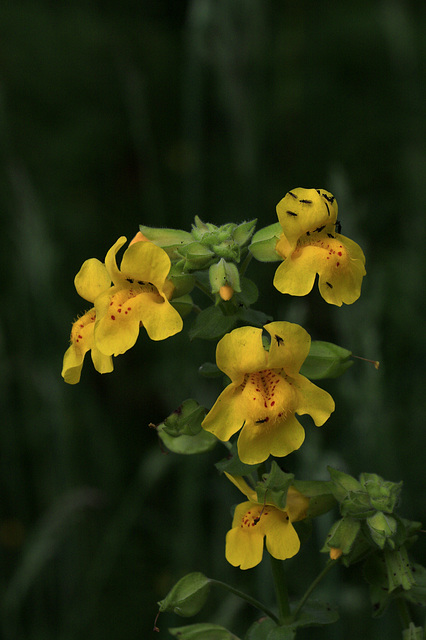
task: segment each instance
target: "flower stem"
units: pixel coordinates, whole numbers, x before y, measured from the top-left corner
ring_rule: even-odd
[[[279,621],[276,615],[268,608],[261,602],[257,600],[249,595],[221,581],[213,579],[209,579],[210,583],[220,586],[224,588],[230,592],[244,600],[264,613],[269,617],[275,622],[278,623]]]
[[[249,265],[252,258],[252,255],[249,251],[247,255],[244,259],[239,271],[240,271],[240,275],[243,276],[244,275],[246,270],[247,270],[248,265]]]
[[[287,583],[282,560],[278,560],[272,556],[270,556],[271,565],[279,613],[279,620],[282,624],[284,620],[290,616],[290,609],[288,597]]]
[[[397,598],[396,601],[398,612],[403,629],[408,629],[412,621],[409,609],[406,601],[401,598]]]
[[[311,594],[320,582],[330,570],[332,567],[338,563],[338,559],[335,560],[329,559],[327,563],[324,568],[311,584],[305,593],[302,597],[295,609],[293,613],[293,619],[296,620],[298,615]]]

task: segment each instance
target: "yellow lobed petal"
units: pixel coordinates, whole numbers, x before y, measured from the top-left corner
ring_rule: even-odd
[[[297,534],[293,526],[290,521],[288,513],[277,509],[272,509],[268,515],[269,519],[267,523],[266,538],[266,547],[269,553],[276,559],[284,560],[293,557],[300,550],[300,542]]]
[[[297,414],[302,415],[309,414],[312,418],[317,427],[323,425],[328,419],[335,408],[335,404],[333,399],[329,393],[315,385],[305,377],[299,374],[293,381],[298,392],[298,400],[296,408]]]
[[[247,534],[237,527],[228,531],[226,538],[225,555],[226,559],[230,564],[243,570],[252,568],[261,562],[263,554],[263,540],[264,536],[260,533],[251,534]]]
[[[242,476],[233,476],[224,471],[227,478],[253,503],[257,502],[257,495],[254,489],[251,488]]]
[[[304,246],[302,251],[295,251],[288,256],[279,266],[276,271],[273,282],[274,287],[281,293],[297,296],[305,296],[312,290],[317,273],[319,252],[315,247]]]
[[[123,279],[122,275],[120,271],[117,266],[116,259],[116,255],[120,248],[124,245],[127,240],[126,236],[121,236],[113,246],[109,250],[106,255],[105,260],[105,265],[111,280],[114,285],[119,285],[122,283]]]
[[[267,366],[268,369],[278,369],[283,368],[288,375],[292,376],[298,373],[310,350],[311,339],[308,333],[299,325],[292,323],[281,321],[264,324],[264,329],[271,335],[271,343],[268,355]]]
[[[88,301],[93,302],[98,295],[110,287],[111,281],[105,265],[95,258],[92,258],[85,261],[75,277],[74,282],[77,291],[80,296]]]
[[[79,382],[84,359],[86,352],[92,349],[92,360],[97,371],[101,373],[107,373],[113,370],[112,359],[99,352],[94,345],[94,340],[93,335],[95,319],[95,309],[93,308],[87,312],[74,323],[71,332],[71,344],[64,356],[63,362],[63,366],[61,375],[68,384],[75,384]]]
[[[284,235],[288,242],[289,248],[294,249],[299,238],[307,232],[312,231],[325,225],[335,225],[337,218],[337,203],[333,195],[326,190],[313,189],[295,188],[288,192],[284,198],[279,202],[276,208],[279,221],[283,229]],[[281,244],[281,250],[285,246]]]
[[[287,493],[287,498],[285,511],[288,513],[291,522],[295,522],[306,518],[307,512],[309,505],[309,498],[308,498],[291,486]]]
[[[246,413],[246,402],[242,394],[241,389],[233,384],[227,386],[218,398],[210,411],[206,416],[202,423],[202,427],[213,434],[222,441],[228,441],[244,424]]]
[[[265,369],[267,362],[267,353],[263,347],[262,340],[262,329],[254,327],[245,326],[235,329],[226,335],[219,341],[216,351],[216,363],[220,370],[227,374],[230,379],[238,384],[242,381],[244,374]]]
[[[134,280],[153,284],[159,293],[163,293],[164,286],[171,267],[171,262],[169,257],[163,249],[150,242],[137,242],[127,248],[124,253],[120,268],[121,275],[125,279],[129,278]]]
[[[264,461],[271,455],[282,457],[287,455],[301,447],[305,437],[305,433],[303,428],[293,414],[288,414],[280,420],[274,421],[271,420],[262,424],[258,424],[251,422],[247,422],[244,426],[238,439],[238,454],[241,461],[247,464],[258,464]]]

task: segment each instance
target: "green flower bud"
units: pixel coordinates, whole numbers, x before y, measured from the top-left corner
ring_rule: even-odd
[[[201,269],[207,266],[213,259],[215,254],[206,246],[197,242],[193,242],[179,248],[179,255],[183,256],[185,260],[183,268],[187,270]]]
[[[237,266],[232,262],[227,262],[222,258],[219,262],[210,266],[209,271],[209,280],[212,293],[218,293],[221,288],[226,285],[229,285],[234,291],[241,292],[239,272]]]
[[[367,493],[359,492],[349,492],[347,496],[341,501],[340,509],[343,516],[350,516],[357,519],[364,519],[373,515],[376,510],[371,506],[370,499]]]
[[[362,473],[359,480],[368,493],[370,500],[372,506],[379,511],[383,511],[387,513],[392,513],[398,501],[403,482],[395,483],[385,480],[376,474]]]
[[[241,257],[241,251],[239,245],[235,243],[231,242],[221,242],[223,243],[211,245],[211,248],[217,256],[225,259],[231,261],[239,262]]]
[[[391,548],[395,548],[395,544],[391,537],[396,533],[397,527],[397,523],[395,519],[389,515],[385,515],[382,511],[377,511],[374,515],[370,516],[366,520],[371,537],[380,549],[383,549],[387,542]]]
[[[201,423],[205,416],[206,410],[193,399],[187,399],[168,417],[163,422],[165,432],[174,437],[184,434],[187,435],[194,435],[201,431]]]
[[[253,234],[257,223],[257,219],[256,219],[243,223],[237,226],[233,232],[233,241],[241,247],[245,246],[248,242]]]
[[[328,552],[332,549],[341,549],[343,554],[346,555],[351,551],[360,530],[361,524],[358,520],[354,520],[351,518],[343,518],[333,524],[333,525],[328,534],[325,544],[321,550],[323,552]]]
[[[280,223],[274,223],[256,232],[253,237],[249,249],[252,255],[258,260],[264,262],[272,262],[282,260],[282,258],[275,250],[277,242],[282,234],[282,228]]]
[[[160,612],[169,611],[173,612],[181,616],[188,617],[196,615],[204,605],[209,595],[209,587],[210,580],[200,572],[194,572],[185,576],[177,582],[164,599],[158,602]]]
[[[332,481],[332,485],[333,485],[331,489],[335,498],[339,501],[346,497],[349,492],[357,492],[362,491],[362,486],[356,479],[349,475],[342,472],[331,467],[327,467]]]
[[[141,233],[150,241],[164,249],[172,260],[179,256],[176,251],[179,248],[193,241],[193,239],[190,233],[186,231],[166,228],[152,228],[141,224],[139,227]]]

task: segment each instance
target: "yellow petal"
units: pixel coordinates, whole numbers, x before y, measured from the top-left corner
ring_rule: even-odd
[[[255,566],[261,562],[263,554],[263,545],[264,531],[262,526],[245,526],[242,522],[248,512],[253,509],[259,514],[261,507],[250,502],[245,502],[237,505],[234,514],[232,529],[226,534],[226,542],[225,555],[228,562],[234,566],[239,566],[243,570],[251,568]]]
[[[231,384],[221,393],[210,411],[202,422],[202,427],[213,434],[222,441],[227,441],[243,426],[246,414],[246,403],[241,393],[241,389]]]
[[[287,499],[286,506],[285,510],[289,516],[291,522],[295,522],[304,519],[306,516],[309,505],[309,499],[298,491],[293,487],[290,487],[287,494]]]
[[[326,191],[313,189],[296,188],[289,191],[286,195],[278,204],[276,208],[279,221],[283,229],[284,234],[288,241],[291,248],[295,248],[297,240],[308,231],[312,231],[325,225],[335,224],[337,219],[337,203],[333,195]]]
[[[266,460],[270,454],[279,457],[285,456],[298,449],[304,441],[305,433],[303,428],[294,416],[291,414],[280,421],[276,421],[273,425],[272,421],[262,424],[253,424],[252,422],[245,424],[238,439],[238,454],[241,461],[247,464],[257,464]]]
[[[248,484],[242,476],[233,476],[224,471],[227,478],[253,503],[257,502],[257,495],[255,491]]]
[[[320,426],[326,422],[335,408],[335,404],[331,395],[324,390],[318,387],[306,378],[300,374],[295,377],[294,383],[298,391],[298,403],[296,409],[296,413],[300,415],[309,414],[315,422],[316,426]]]
[[[296,324],[282,321],[282,322],[277,321],[264,325],[264,329],[271,335],[271,343],[268,356],[267,369],[276,369],[283,368],[288,375],[292,376],[298,373],[309,352],[310,348],[311,339],[308,333],[300,326]]]
[[[150,242],[137,242],[127,248],[124,253],[120,268],[121,273],[123,278],[132,278],[136,280],[153,284],[161,294],[171,266],[171,262],[169,257],[163,249]]]
[[[300,542],[296,532],[290,521],[287,513],[276,509],[269,514],[270,519],[267,524],[266,541],[266,547],[269,553],[276,559],[284,560],[292,557],[300,550]]]
[[[77,291],[80,296],[88,301],[93,302],[98,295],[110,287],[111,283],[111,280],[104,264],[94,258],[85,261],[75,277],[74,282]]]
[[[245,373],[259,371],[266,368],[267,360],[267,353],[263,347],[262,342],[262,329],[248,326],[235,329],[223,337],[218,343],[216,353],[216,361],[217,365],[223,372],[227,374],[232,381],[241,384]]]
[[[183,322],[181,317],[177,310],[172,306],[166,298],[163,299],[158,296],[146,296],[141,304],[139,312],[140,318],[150,338],[156,341],[163,340],[176,334],[182,330],[183,326]]]
[[[95,304],[97,320],[95,326],[95,343],[97,348],[106,355],[118,355],[123,353],[134,345],[139,335],[140,321],[139,315],[134,310],[136,297],[129,298],[129,290],[123,290],[118,286],[111,288],[106,292],[98,297]]]
[[[102,374],[109,373],[113,371],[113,364],[112,357],[104,354],[100,352],[97,348],[93,346],[91,350],[91,356],[94,367],[96,371]]]
[[[85,353],[80,350],[75,349],[75,345],[70,345],[64,355],[63,362],[63,366],[61,374],[67,384],[77,384],[80,380]]]
[[[305,246],[302,251],[297,250],[290,254],[278,268],[274,277],[273,284],[277,290],[284,294],[288,294],[296,296],[305,296],[311,291],[314,284],[318,265],[318,251],[315,247]]]

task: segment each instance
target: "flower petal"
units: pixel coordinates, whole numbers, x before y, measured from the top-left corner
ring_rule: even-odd
[[[93,302],[98,295],[110,287],[111,281],[105,265],[95,258],[92,258],[85,261],[75,277],[74,282],[77,291],[80,296],[88,301]]]
[[[118,286],[111,288],[96,298],[95,304],[97,320],[95,326],[95,343],[98,349],[103,353],[107,355],[118,355],[123,353],[134,345],[139,335],[140,321],[139,315],[135,312],[134,307],[135,297],[131,298],[132,302],[126,303],[129,299],[129,290],[123,290]]]
[[[267,524],[266,541],[266,547],[268,551],[274,558],[284,560],[292,557],[300,550],[300,542],[297,534],[289,519],[288,513],[275,509],[268,514],[269,520]]]
[[[278,421],[273,424],[270,422],[263,424],[254,424],[251,422],[245,424],[238,438],[238,454],[241,461],[247,464],[257,464],[266,460],[270,454],[279,457],[285,456],[298,449],[304,441],[305,433],[303,428],[293,415],[289,414],[282,421]]]
[[[295,522],[304,519],[306,516],[309,505],[309,498],[308,498],[291,486],[287,493],[287,497],[286,506],[285,510],[289,516],[291,522]]]
[[[120,268],[122,278],[132,277],[136,280],[153,284],[161,294],[165,281],[170,270],[171,264],[170,258],[163,249],[150,242],[137,242],[127,248],[124,253]]]
[[[261,562],[263,554],[263,542],[264,534],[262,530],[256,527],[252,529],[242,528],[240,525],[241,520],[246,512],[250,507],[251,503],[247,502],[236,506],[233,525],[236,524],[226,535],[226,540],[225,555],[228,562],[234,566],[239,566],[243,570],[251,568],[255,566]]]
[[[109,250],[106,255],[105,260],[105,265],[111,280],[114,285],[118,285],[122,283],[123,277],[119,270],[117,266],[116,259],[116,255],[120,248],[124,245],[127,240],[126,236],[121,236],[113,246]]]
[[[183,326],[182,318],[177,310],[171,305],[167,299],[162,299],[158,294],[157,296],[145,295],[139,311],[140,318],[151,340],[159,341],[163,340],[176,334],[182,330]]]
[[[254,327],[245,326],[235,329],[223,337],[218,343],[216,353],[216,363],[220,370],[227,374],[232,381],[238,384],[242,382],[245,373],[255,372],[265,369],[267,365],[267,353],[263,347],[262,342],[262,329]]]
[[[224,471],[227,478],[253,503],[257,502],[257,495],[254,489],[251,488],[242,476],[233,476]]]
[[[267,369],[273,369],[283,368],[288,375],[292,376],[298,373],[310,350],[311,339],[308,333],[299,325],[292,323],[281,321],[283,322],[274,322],[264,325],[264,329],[271,335],[271,343],[268,356]]]
[[[305,296],[311,291],[314,284],[318,266],[318,249],[310,246],[306,246],[301,250],[297,250],[290,254],[277,269],[274,277],[273,284],[277,290],[284,294],[288,294],[296,296]]]
[[[312,418],[317,426],[323,425],[328,419],[335,408],[335,404],[333,399],[329,393],[314,384],[306,378],[300,374],[295,377],[294,382],[298,392],[298,401],[296,409],[296,413],[300,415],[309,414]]]
[[[224,390],[218,398],[210,411],[206,416],[202,423],[202,427],[213,434],[222,441],[227,441],[243,426],[246,416],[246,403],[241,393],[241,390],[233,384],[229,384]]]

